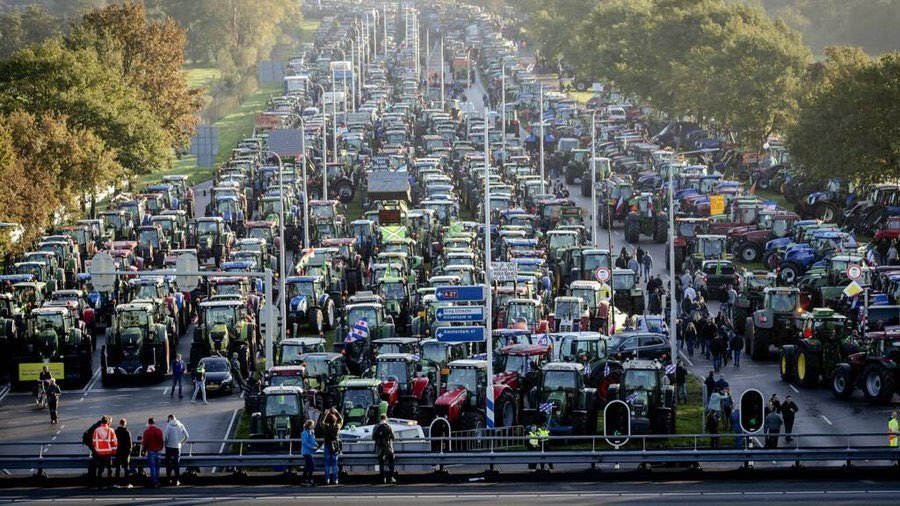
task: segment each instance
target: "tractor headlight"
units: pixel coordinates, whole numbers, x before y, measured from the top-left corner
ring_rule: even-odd
[[[156,370],[154,365],[149,365],[147,368],[147,373],[154,373],[155,371]]]
[[[110,375],[115,374],[115,369],[112,367],[107,367],[106,369],[106,373]]]

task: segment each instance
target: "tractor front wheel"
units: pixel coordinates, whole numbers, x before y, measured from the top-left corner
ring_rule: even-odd
[[[761,258],[762,254],[758,245],[750,242],[742,243],[738,248],[738,254],[742,262],[746,263],[750,263],[758,261]]]
[[[402,419],[417,420],[419,411],[418,401],[413,398],[404,398],[399,401],[394,410],[394,416]]]
[[[478,412],[471,411],[463,414],[460,420],[460,426],[461,430],[483,430],[485,426],[484,416]]]
[[[498,418],[496,426],[510,427],[516,425],[517,420],[516,411],[516,404],[515,400],[511,394],[505,391],[496,402],[495,409],[495,417]]]
[[[791,383],[795,377],[796,364],[794,363],[795,359],[792,346],[785,346],[782,350],[780,364],[780,374],[782,382]]]
[[[866,367],[863,373],[863,388],[866,399],[871,403],[884,404],[888,402],[893,398],[895,382],[893,372],[882,364],[878,363],[872,363]]]
[[[855,390],[854,385],[854,379],[852,376],[850,365],[842,364],[836,367],[833,373],[831,385],[831,389],[833,394],[836,398],[845,400],[850,398]]]
[[[818,384],[819,380],[818,360],[816,354],[806,349],[801,349],[797,356],[796,365],[796,375],[799,385],[803,387],[810,388],[814,387]]]
[[[625,220],[624,231],[625,238],[628,243],[635,244],[639,243],[640,235],[640,224],[636,216],[633,218],[630,216]]]

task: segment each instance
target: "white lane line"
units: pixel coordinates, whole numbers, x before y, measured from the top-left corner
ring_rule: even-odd
[[[82,391],[83,396],[87,394],[95,384],[100,374],[100,368],[98,367],[95,371],[91,379]]]
[[[824,415],[821,415],[821,418],[830,425],[834,426],[833,425],[833,423]]]
[[[11,386],[7,386],[0,390],[0,402],[4,402],[3,401],[10,392],[11,390]]]
[[[689,359],[687,355],[685,355],[683,351],[679,350],[679,355],[690,367],[694,366],[693,362]]]
[[[799,394],[800,393],[798,389],[793,385],[791,383],[790,387],[794,392]]]
[[[223,455],[226,444],[225,440],[229,439],[231,435],[233,427],[237,418],[238,413],[241,409],[234,409],[230,421],[228,425],[224,436],[218,452],[218,453]],[[215,466],[211,472],[215,473],[217,469]]]
[[[167,396],[170,387],[165,387],[162,394],[165,396],[166,394]]]

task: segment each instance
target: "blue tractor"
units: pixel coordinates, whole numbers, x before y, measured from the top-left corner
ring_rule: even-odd
[[[303,325],[308,325],[312,331],[319,332],[335,328],[336,322],[334,302],[325,290],[325,284],[323,276],[292,276],[285,279],[285,295],[287,302],[287,328],[292,336],[296,336]]]

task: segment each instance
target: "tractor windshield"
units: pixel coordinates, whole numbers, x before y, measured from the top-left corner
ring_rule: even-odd
[[[724,249],[724,242],[719,240],[711,239],[703,240],[701,244],[701,252],[705,258],[716,258],[721,257]]]
[[[307,367],[307,376],[311,378],[326,377],[329,375],[329,365],[326,360],[307,357],[306,361]]]
[[[301,363],[300,356],[311,351],[304,346],[291,344],[292,345],[282,345],[281,356],[281,363],[285,364]]]
[[[225,324],[226,326],[233,327],[237,319],[235,308],[228,306],[223,306],[219,307],[210,307],[206,309],[205,321],[209,327],[221,324]]]
[[[119,316],[120,328],[140,327],[147,325],[148,321],[148,314],[143,311],[123,311]]]
[[[405,300],[406,296],[404,283],[399,282],[384,282],[379,285],[379,294],[383,296],[385,300]]]
[[[611,265],[609,261],[609,255],[604,253],[602,254],[591,254],[583,256],[584,270],[591,271],[591,272],[596,271],[597,268],[602,267],[608,267]]]
[[[788,235],[791,223],[790,221],[783,219],[777,219],[772,221],[771,228],[773,236],[778,238],[785,237]]]
[[[351,389],[347,389],[344,393],[343,405],[345,410],[360,409],[366,409],[375,403],[375,397],[372,389],[353,388]]]
[[[154,284],[142,284],[131,287],[131,299],[156,299],[161,298],[160,287]]]
[[[789,292],[785,293],[773,293],[769,294],[769,306],[773,312],[785,313],[792,312],[798,305],[799,294],[794,292]]]
[[[270,378],[269,382],[269,386],[304,387],[303,381],[301,376],[297,375],[277,375]]]
[[[288,298],[293,298],[299,296],[307,297],[309,299],[315,299],[315,290],[314,283],[310,281],[305,282],[293,282],[288,284],[286,290]]]
[[[439,342],[431,341],[423,344],[421,352],[422,359],[423,361],[440,364],[447,360],[447,352],[444,344]]]
[[[557,300],[555,306],[556,319],[562,320],[567,319],[573,320],[581,317],[581,306],[577,300],[567,300],[561,301]]]
[[[310,214],[313,218],[332,219],[335,217],[335,211],[333,205],[316,205],[311,207]]]
[[[381,360],[377,362],[376,373],[376,377],[382,381],[396,381],[401,384],[405,384],[407,380],[407,365],[406,361],[390,360]]]
[[[218,233],[218,222],[209,220],[211,221],[202,221],[198,222],[197,226],[198,234],[203,235],[212,235]]]
[[[532,369],[530,357],[519,355],[504,355],[504,372],[515,372],[521,374],[528,374]]]
[[[583,302],[590,307],[595,307],[599,304],[596,298],[597,293],[593,289],[575,288],[571,290],[571,295],[580,298]]]
[[[508,316],[507,321],[510,323],[524,322],[529,324],[535,321],[535,306],[523,303],[511,303],[508,307]]]
[[[575,375],[573,371],[546,371],[544,374],[544,390],[573,390],[577,388]]]
[[[576,244],[576,234],[553,234],[550,236],[549,245],[550,249],[554,250],[565,247],[572,246]]]
[[[629,271],[625,272],[615,272],[613,278],[613,289],[617,291],[622,290],[631,290],[635,285],[635,275],[633,271]]]
[[[34,327],[36,331],[61,329],[64,325],[63,317],[62,314],[39,314],[35,320]]]
[[[636,390],[652,390],[656,387],[657,381],[657,377],[655,371],[651,370],[638,370],[632,369],[627,371],[626,372],[623,382],[625,389],[629,391]]]
[[[266,395],[266,415],[282,415],[295,416],[300,414],[300,409],[299,400],[296,395],[283,394],[279,395]]]
[[[683,222],[678,225],[678,234],[683,237],[695,237],[698,233],[697,229],[698,227],[695,223],[691,222]]]
[[[474,393],[477,392],[478,380],[478,371],[473,368],[451,368],[447,381],[447,390],[453,390],[459,388],[463,388],[470,392]]]
[[[349,322],[355,323],[361,320],[366,320],[371,325],[378,322],[376,307],[354,307],[349,310],[347,320]]]

